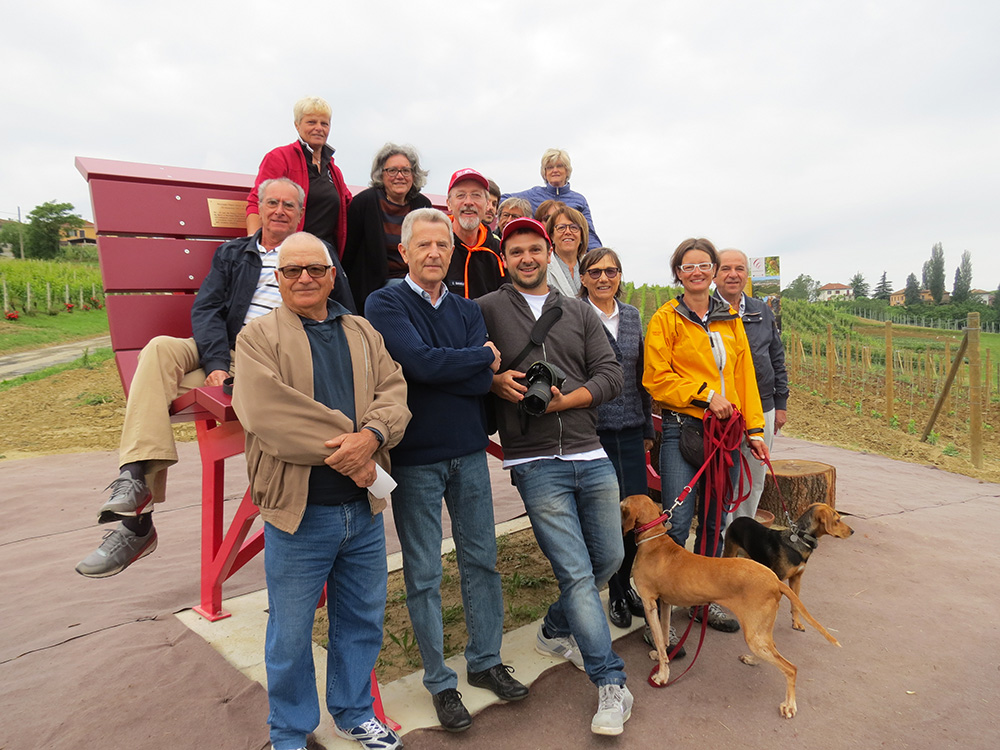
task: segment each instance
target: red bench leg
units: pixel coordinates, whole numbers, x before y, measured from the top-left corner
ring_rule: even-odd
[[[222,583],[232,574],[263,549],[263,535],[260,530],[247,540],[247,534],[259,511],[250,500],[249,491],[245,495],[227,533],[224,529],[224,497],[225,459],[243,452],[244,440],[243,431],[239,423],[217,424],[211,421],[198,421],[196,425],[202,462],[202,559],[200,604],[193,609],[211,622],[230,616],[222,608]]]

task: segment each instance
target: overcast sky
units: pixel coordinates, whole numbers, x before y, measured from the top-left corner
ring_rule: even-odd
[[[963,250],[973,253],[973,287],[995,290],[1000,282],[1000,2],[907,0],[661,2],[339,2],[179,1],[156,5],[123,0],[35,1],[7,4],[3,13],[0,217],[11,218],[46,200],[70,201],[86,219],[92,216],[86,184],[72,163],[77,155],[254,174],[265,151],[293,141],[292,103],[306,93],[325,97],[334,107],[331,141],[349,184],[366,185],[373,153],[387,140],[415,144],[431,173],[427,191],[442,193],[453,170],[474,166],[509,191],[540,184],[539,158],[549,146],[568,149],[575,169],[570,185],[588,198],[600,238],[623,255],[626,279],[669,284],[668,256],[681,240],[694,235],[756,255],[780,255],[783,286],[803,272],[822,282],[845,282],[859,270],[873,287],[885,270],[894,288],[902,288],[909,272],[919,273],[935,242],[943,242],[949,290]]]

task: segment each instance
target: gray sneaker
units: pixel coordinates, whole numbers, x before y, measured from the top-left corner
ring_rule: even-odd
[[[668,642],[666,649],[668,658],[675,648],[677,649],[671,658],[675,660],[681,659],[686,656],[686,650],[684,646],[679,644],[680,640],[674,627],[670,626],[669,631]],[[651,629],[649,625],[645,625],[643,632],[643,638],[646,644],[652,648],[656,648]]]
[[[145,512],[152,512],[151,502],[152,498],[149,488],[142,479],[133,479],[128,472],[122,472],[106,489],[111,489],[111,495],[99,511],[98,518],[98,523],[110,523],[118,521],[123,517],[135,517]]]
[[[599,686],[599,707],[592,720],[591,729],[593,733],[603,735],[620,735],[623,731],[623,724],[630,718],[633,701],[633,696],[625,685],[608,684]]]
[[[719,605],[713,602],[708,605],[708,625],[714,629],[724,632],[735,632],[739,630],[740,626],[738,620],[727,612]],[[697,622],[701,622],[702,618],[701,614],[703,610],[702,606],[690,607],[690,617]]]
[[[568,660],[580,670],[585,670],[583,659],[576,641],[572,635],[565,637],[556,636],[551,638],[546,637],[543,632],[543,628],[540,624],[537,634],[535,645],[536,652],[540,654]]]
[[[107,533],[101,545],[76,566],[76,571],[85,577],[98,578],[109,577],[122,571],[135,561],[153,552],[157,545],[157,532],[153,526],[145,536],[139,536],[125,528],[123,524],[119,526]]]

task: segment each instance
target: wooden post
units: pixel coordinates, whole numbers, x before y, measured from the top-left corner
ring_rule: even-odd
[[[3,304],[5,313],[10,311],[9,302],[8,287],[5,276],[2,281],[3,291]]]
[[[833,386],[836,370],[836,363],[835,350],[833,338],[832,324],[827,324],[827,384],[826,391],[828,399],[833,400],[835,397]]]
[[[31,312],[32,305],[32,301],[31,286],[30,282],[26,282],[25,286],[26,288],[26,293],[24,307],[24,311],[27,313]]]
[[[990,375],[992,370],[991,367],[991,351],[988,347],[986,350],[986,357],[984,371],[984,378],[983,382],[984,386],[983,403],[987,408],[991,403],[991,380]]]
[[[971,453],[972,464],[977,468],[983,468],[982,421],[982,379],[980,355],[980,314],[976,312],[969,312],[967,318],[967,327],[969,367],[969,410]]]
[[[951,372],[951,367],[952,359],[950,353],[950,341],[946,341],[944,358],[942,365],[941,373],[950,372],[946,379],[947,387],[943,387],[942,391],[945,399],[943,408],[946,415],[951,412],[951,400],[950,393],[951,381],[955,377]]]
[[[941,411],[944,404],[949,398],[949,393],[960,363],[964,358],[966,349],[968,342],[967,334],[962,340],[961,344],[943,385],[943,390],[938,399],[921,437],[921,441],[925,441],[930,433],[937,418]],[[946,351],[948,351],[948,345],[946,342]]]
[[[888,319],[885,323],[885,393],[886,399],[885,416],[887,423],[891,422],[894,415],[894,375],[892,341],[892,322]]]
[[[846,337],[845,346],[845,354],[846,376],[847,382],[850,383],[852,375],[852,358],[851,337],[849,332]]]
[[[773,461],[774,474],[781,491],[779,495],[773,478],[769,475],[765,476],[764,487],[759,507],[774,514],[777,524],[783,526],[787,525],[785,514],[786,507],[794,522],[811,504],[822,501],[834,509],[836,500],[836,470],[834,466],[819,462],[795,459],[782,459]]]

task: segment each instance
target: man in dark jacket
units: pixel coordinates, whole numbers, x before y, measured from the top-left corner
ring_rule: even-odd
[[[717,295],[728,303],[742,319],[752,353],[757,383],[765,419],[764,439],[770,451],[774,435],[787,421],[787,403],[789,392],[783,344],[773,313],[767,304],[744,293],[749,271],[749,262],[745,253],[735,248],[719,251],[719,264],[715,279]],[[752,456],[745,444],[742,449],[747,458],[751,474],[751,494],[733,513],[732,517],[754,517],[761,495],[767,467]]]
[[[620,566],[624,553],[620,523],[619,490],[615,471],[603,448],[596,432],[596,406],[617,396],[623,386],[623,374],[596,312],[579,299],[566,298],[547,284],[547,270],[551,257],[551,243],[542,225],[531,218],[511,220],[504,229],[501,246],[511,283],[479,299],[490,337],[499,349],[503,360],[491,386],[497,400],[497,419],[505,461],[525,505],[539,546],[551,563],[560,587],[560,597],[549,609],[535,639],[538,653],[566,659],[585,672],[599,690],[599,705],[590,727],[595,734],[618,735],[629,717],[633,700],[626,686],[623,660],[613,651],[610,633],[598,592]],[[555,307],[562,310],[541,344],[533,344],[535,323]],[[547,369],[540,361],[546,362],[556,379],[525,377]]]
[[[98,523],[119,523],[106,535],[101,545],[75,567],[85,577],[99,578],[115,575],[156,548],[158,538],[150,516],[154,505],[165,497],[165,469],[178,461],[168,409],[175,398],[198,386],[220,386],[232,371],[232,353],[238,333],[248,321],[282,304],[274,273],[279,248],[284,239],[296,231],[304,205],[303,189],[285,177],[262,182],[259,190],[262,227],[254,235],[229,241],[217,247],[210,269],[193,304],[191,314],[193,338],[155,337],[142,350],[128,396],[119,451],[120,475],[109,485],[110,497],[98,512]],[[354,313],[354,301],[335,253],[331,253],[341,280],[332,297]]]

